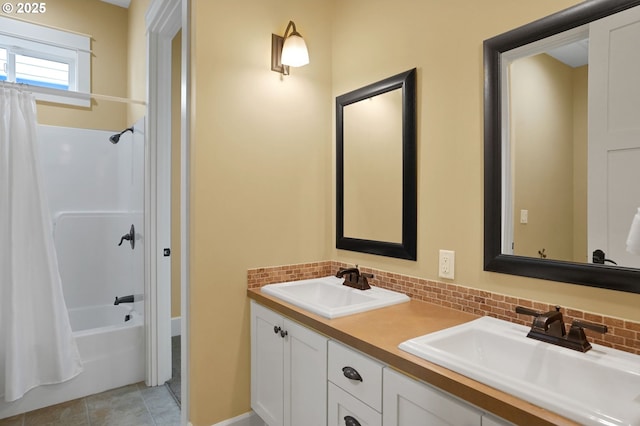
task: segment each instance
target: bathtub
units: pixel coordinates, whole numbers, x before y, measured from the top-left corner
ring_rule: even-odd
[[[104,391],[126,385],[143,381],[145,373],[144,362],[145,355],[143,318],[140,314],[143,302],[138,302],[134,304],[106,305],[69,309],[69,317],[83,363],[84,371],[72,380],[59,384],[41,386],[30,391],[21,399],[10,403],[0,400],[0,419]],[[125,317],[130,318],[125,322]]]

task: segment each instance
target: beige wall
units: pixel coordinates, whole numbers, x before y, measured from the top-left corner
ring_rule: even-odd
[[[145,14],[152,0],[132,0],[127,13],[128,17],[127,27],[128,31],[127,48],[127,78],[126,97],[139,101],[147,101],[147,74],[146,63],[147,55]],[[128,104],[127,109],[127,127],[132,125],[146,114],[146,106],[138,104]]]
[[[334,12],[333,49],[333,96],[338,95],[366,83],[414,66],[418,66],[418,157],[419,177],[418,262],[412,262],[330,249],[330,258],[437,280],[438,249],[451,249],[456,251],[456,283],[509,295],[534,299],[635,320],[640,319],[640,295],[487,272],[483,271],[483,180],[482,40],[577,3],[572,0],[527,2],[527,7],[504,0],[485,2],[422,2],[418,5],[411,0],[387,1],[352,0],[336,3]],[[447,188],[441,187],[446,179]]]
[[[591,262],[591,257],[588,253],[587,228],[587,217],[588,165],[588,134],[588,65],[573,69],[573,84],[574,104],[573,108],[574,116],[573,121],[574,125],[573,134],[574,138],[573,145],[574,156],[573,161],[573,209],[574,213],[573,222],[573,246],[574,260],[580,262]]]
[[[330,249],[332,259],[433,279],[437,279],[438,249],[450,249],[456,252],[456,283],[487,290],[634,320],[640,320],[640,295],[494,273],[483,271],[483,159],[482,95],[483,87],[482,40],[577,3],[572,0],[528,1],[526,7],[506,0],[454,2],[429,1],[418,4],[410,0],[352,0],[336,3],[333,17],[333,96],[414,66],[418,66],[418,198],[418,262],[412,262]],[[329,235],[327,243],[332,248],[333,242]]]
[[[345,1],[245,0],[233,2],[194,0],[192,15],[192,98],[191,209],[190,260],[191,287],[190,406],[193,425],[207,426],[250,410],[249,363],[249,320],[246,294],[246,269],[254,267],[331,259],[437,280],[438,248],[456,250],[456,283],[472,287],[640,321],[640,295],[483,272],[483,154],[482,101],[483,79],[482,40],[574,4],[578,0],[540,0],[523,3],[506,0],[474,1],[353,0]],[[334,98],[338,95],[413,67],[418,67],[418,261],[412,262],[334,249]],[[311,64],[282,78],[269,70],[271,32],[282,33],[289,19],[294,19],[310,48]]]
[[[25,20],[91,36],[91,92],[104,95],[141,100],[146,102],[146,33],[144,15],[151,0],[133,0],[129,9],[122,8],[97,0],[55,0],[47,4],[47,12],[43,14],[25,15],[20,17]],[[132,105],[106,100],[92,99],[90,108],[76,107],[44,102],[37,102],[39,124],[95,129],[114,130],[126,128],[143,116],[146,112],[146,107],[142,105]]]
[[[250,406],[249,305],[246,295],[247,269],[261,266],[314,261],[328,258],[327,248],[332,231],[330,225],[332,104],[331,87],[331,1],[264,0],[241,0],[237,1],[194,1],[192,5],[192,99],[191,133],[193,140],[191,157],[190,270],[190,394],[191,422],[197,426],[208,426],[248,411]],[[298,31],[308,40],[311,66],[291,69],[291,75],[284,77],[270,70],[271,33],[283,34],[289,19],[295,20]]]
[[[24,15],[20,17],[30,21],[45,24],[61,29],[90,35],[92,39],[91,44],[92,53],[91,64],[91,92],[120,97],[127,97],[127,45],[128,27],[127,10],[98,0],[55,0],[47,4],[47,12],[43,14]],[[126,128],[126,105],[110,101],[92,100],[91,106],[87,108],[74,107],[42,102],[38,102],[38,123],[43,124],[73,127],[112,130]]]
[[[171,263],[171,318],[181,317],[181,273],[180,254],[181,250],[180,229],[181,218],[180,213],[180,206],[181,184],[180,177],[181,171],[180,156],[181,142],[180,138],[181,134],[181,51],[182,34],[179,30],[172,42],[172,60],[171,79],[172,123],[171,130],[172,134],[171,151],[171,246],[172,250]]]
[[[510,79],[511,143],[513,159],[513,230],[514,254],[531,257],[539,257],[539,252],[544,252],[548,259],[574,261],[574,239],[573,235],[574,203],[573,197],[574,99],[573,68],[545,54],[519,59],[511,64],[509,72]],[[524,224],[520,222],[521,210],[528,210],[528,222]],[[581,213],[586,216],[586,209]],[[586,119],[581,122],[586,125]]]
[[[402,90],[398,89],[367,99],[343,107],[344,185],[344,237],[402,243]]]

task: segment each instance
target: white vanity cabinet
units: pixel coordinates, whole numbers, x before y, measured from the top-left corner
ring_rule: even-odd
[[[328,345],[328,419],[327,426],[382,426],[382,384],[384,364],[337,342],[330,341]]]
[[[426,384],[414,380],[389,368],[385,368],[384,373],[383,410],[383,426],[482,426],[482,413],[477,409],[442,392]]]
[[[251,300],[251,407],[270,426],[293,426],[298,425],[323,426],[327,425],[327,338],[302,326],[256,303]]]
[[[513,424],[504,420],[484,412],[473,406],[423,382],[418,381],[387,367],[384,371],[383,406],[383,426],[508,426]]]
[[[251,407],[268,426],[436,426],[444,425],[463,426],[506,426],[511,424],[423,382],[413,379],[350,347],[333,341],[251,300]]]

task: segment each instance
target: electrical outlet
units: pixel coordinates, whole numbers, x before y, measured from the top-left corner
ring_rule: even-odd
[[[450,250],[439,250],[439,277],[444,278],[450,279],[454,279],[455,261],[455,252]]]

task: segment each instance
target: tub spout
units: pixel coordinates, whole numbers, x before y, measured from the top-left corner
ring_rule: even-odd
[[[119,297],[115,297],[114,305],[118,305],[121,303],[133,303],[134,301],[134,295],[126,295],[128,296]]]

